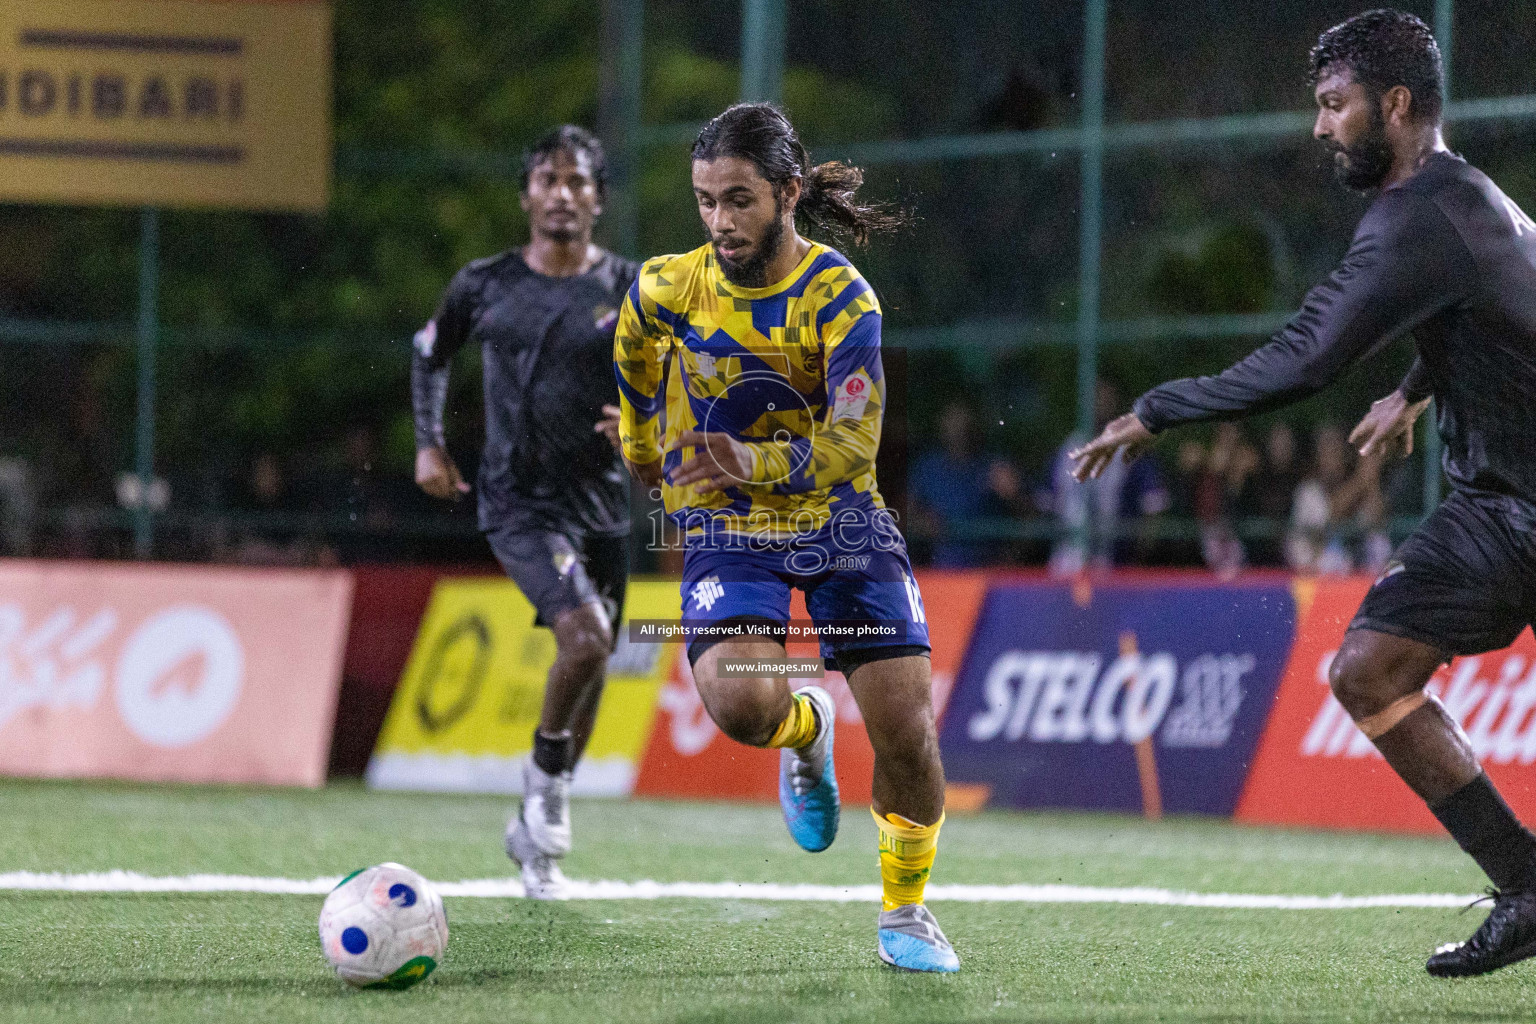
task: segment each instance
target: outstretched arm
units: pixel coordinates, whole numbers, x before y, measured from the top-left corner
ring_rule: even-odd
[[[1138,431],[1123,417],[1075,455],[1079,479],[1098,474],[1117,450],[1141,448],[1154,435],[1172,426],[1205,420],[1238,418],[1291,404],[1321,391],[1351,365],[1370,355],[1470,293],[1474,271],[1470,254],[1452,224],[1432,201],[1400,192],[1381,197],[1362,220],[1348,254],[1327,281],[1310,291],[1301,310],[1265,345],[1219,375],[1170,381],[1142,395],[1132,408]]]

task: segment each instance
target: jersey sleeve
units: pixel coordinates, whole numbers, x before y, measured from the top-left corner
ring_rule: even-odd
[[[1154,433],[1182,423],[1216,419],[1230,419],[1274,409],[1312,396],[1336,379],[1342,372],[1469,294],[1473,286],[1472,255],[1451,222],[1432,200],[1409,194],[1383,195],[1366,214],[1345,257],[1326,282],[1310,290],[1300,311],[1265,345],[1220,374],[1168,382],[1142,395],[1134,405],[1136,416]]]
[[[659,414],[663,403],[664,364],[670,341],[656,314],[654,300],[645,294],[643,284],[645,273],[644,269],[628,291],[620,313],[614,341],[614,364],[619,393],[620,422],[619,431],[623,456],[634,464],[648,464],[662,457]]]
[[[416,334],[413,341],[411,380],[416,443],[418,448],[443,446],[445,442],[444,420],[449,380],[449,369],[452,359],[467,341],[473,314],[472,307],[478,287],[467,266],[455,275],[432,318]]]
[[[1431,397],[1433,393],[1433,384],[1428,370],[1422,359],[1416,356],[1398,389],[1408,402],[1415,403]]]
[[[881,357],[881,313],[873,292],[861,278],[846,286],[853,294],[823,309],[823,362],[825,367],[826,407],[811,437],[795,438],[786,445],[770,443],[752,445],[755,457],[753,482],[772,483],[777,493],[796,493],[830,488],[872,470],[880,441],[886,388]]]

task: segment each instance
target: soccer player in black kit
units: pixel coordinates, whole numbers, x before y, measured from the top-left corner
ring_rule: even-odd
[[[1350,188],[1376,193],[1341,264],[1269,343],[1219,375],[1174,381],[1152,389],[1075,455],[1078,479],[1096,476],[1120,451],[1132,458],[1163,431],[1178,424],[1244,416],[1296,402],[1321,390],[1351,365],[1407,333],[1416,340],[1417,358],[1398,391],[1375,403],[1350,437],[1363,453],[1410,449],[1414,422],[1433,396],[1451,493],[1397,552],[1353,619],[1329,673],[1334,694],[1388,762],[1495,884],[1491,912],[1469,941],[1441,946],[1427,962],[1429,973],[1444,977],[1482,974],[1536,954],[1536,840],[1489,783],[1462,728],[1423,686],[1448,659],[1506,647],[1536,616],[1536,224],[1487,177],[1447,149],[1441,135],[1442,62],[1434,38],[1421,20],[1396,10],[1374,10],[1325,31],[1310,56],[1318,113],[1314,135],[1332,151],[1337,176]]]
[[[628,478],[617,451],[617,387],[610,362],[618,310],[637,273],[637,266],[592,244],[592,231],[604,199],[605,161],[600,142],[583,129],[567,124],[538,141],[524,156],[520,202],[530,221],[530,244],[470,263],[454,276],[436,313],[416,336],[412,373],[419,486],[435,497],[455,500],[470,489],[445,450],[444,419],[450,361],[468,341],[478,343],[483,354],[486,435],[478,480],[479,523],[500,563],[537,610],[537,622],[552,629],[557,643],[531,757],[525,768],[523,804],[505,832],[507,853],[520,864],[529,897],[562,899],[567,884],[556,862],[570,849],[569,789],[573,772],[592,730],[623,605],[628,568]]]

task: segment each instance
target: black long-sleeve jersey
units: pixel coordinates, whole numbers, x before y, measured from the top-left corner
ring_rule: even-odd
[[[1435,396],[1447,478],[1455,488],[1510,494],[1536,503],[1536,224],[1485,175],[1449,152],[1431,155],[1412,177],[1378,196],[1360,222],[1346,256],[1327,281],[1310,290],[1300,311],[1265,345],[1219,375],[1172,381],[1146,392],[1133,407],[1139,419],[1153,432],[1192,421],[1235,418],[1293,403],[1320,391],[1351,365],[1411,331],[1418,355],[1402,387],[1410,399]]]
[[[416,335],[411,373],[417,446],[442,445],[449,365],[456,352],[472,339],[482,346],[486,435],[477,484],[481,529],[512,525],[606,536],[628,532],[628,479],[621,461],[607,438],[594,430],[605,404],[617,404],[617,387],[612,369],[612,344],[619,308],[639,269],[609,252],[581,276],[554,278],[535,272],[516,249],[469,263],[452,280],[435,315]]]

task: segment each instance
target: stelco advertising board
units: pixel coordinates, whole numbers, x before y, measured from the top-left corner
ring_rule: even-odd
[[[987,788],[991,804],[1020,807],[1077,807],[1127,811],[1233,813],[1289,654],[1295,619],[1293,597],[1285,584],[1225,585],[1160,581],[1155,584],[1027,584],[993,586],[983,605],[940,733],[947,775],[953,781]]]

